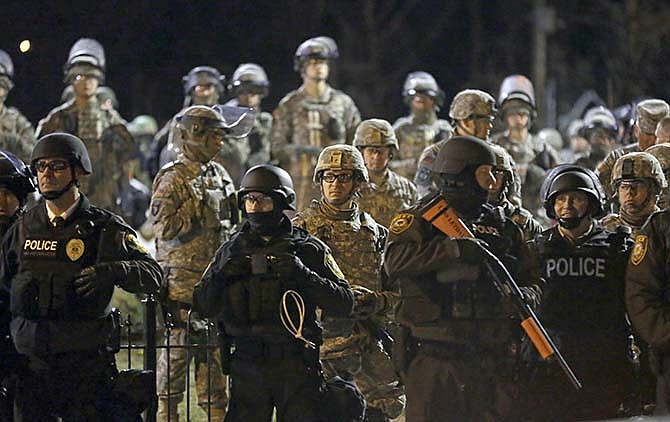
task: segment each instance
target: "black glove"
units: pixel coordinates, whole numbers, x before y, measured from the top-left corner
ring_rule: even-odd
[[[222,274],[224,278],[228,279],[251,274],[251,262],[249,257],[245,256],[234,256],[229,259],[224,265],[222,269]]]
[[[484,262],[489,257],[485,250],[488,250],[489,246],[486,242],[476,238],[460,238],[455,240],[457,240],[461,259],[468,263],[477,264]]]
[[[81,298],[87,298],[91,296],[97,291],[109,289],[112,289],[115,281],[115,278],[113,268],[113,263],[101,263],[83,269],[80,273],[75,276],[74,281],[75,293]]]
[[[294,278],[304,280],[308,278],[311,274],[311,270],[305,266],[301,260],[297,256],[290,254],[281,254],[273,257],[271,261],[271,270],[281,278]]]
[[[358,319],[365,319],[385,309],[387,305],[385,296],[362,286],[356,285],[351,286],[355,300],[352,316]]]

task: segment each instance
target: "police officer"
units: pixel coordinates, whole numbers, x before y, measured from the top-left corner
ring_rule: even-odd
[[[334,41],[327,37],[318,37],[308,39],[299,45],[295,53],[293,69],[301,75],[303,83],[298,89],[287,94],[281,101],[273,113],[274,120],[271,134],[272,156],[283,168],[288,169],[295,179],[298,210],[306,208],[312,200],[318,198],[319,194],[311,182],[314,167],[319,153],[324,146],[340,143],[352,143],[356,128],[361,120],[359,111],[351,98],[346,94],[331,87],[327,81],[333,64],[340,54]]]
[[[380,334],[389,320],[385,316],[397,302],[397,294],[381,275],[381,263],[383,248],[388,233],[387,229],[379,224],[367,213],[361,210],[354,198],[362,183],[368,182],[368,173],[361,154],[356,148],[348,145],[334,145],[325,148],[319,156],[314,175],[314,183],[318,184],[322,193],[321,200],[312,202],[309,208],[299,212],[293,220],[293,224],[306,230],[328,245],[345,276],[357,294],[357,304],[354,308],[354,318],[340,319],[324,318],[324,344],[321,351],[321,358],[327,378],[338,375],[346,379],[353,378],[365,397],[367,404],[366,421],[387,421],[400,415],[404,406],[404,395],[387,352],[382,347]]]
[[[170,329],[170,345],[180,346],[184,344],[187,332],[186,325],[191,324],[192,338],[204,338],[204,322],[195,315],[187,317],[192,306],[193,289],[220,244],[228,238],[237,209],[231,205],[230,197],[234,191],[233,183],[226,169],[212,160],[221,147],[227,130],[225,118],[214,109],[204,106],[190,106],[177,120],[183,143],[183,150],[174,161],[162,168],[154,181],[151,208],[157,250],[156,256],[166,275],[164,280],[165,306],[173,318],[176,328]],[[226,406],[225,379],[221,377],[219,355],[214,353],[209,362],[205,350],[197,350],[188,354],[185,348],[176,348],[169,351],[164,349],[159,360],[157,381],[159,397],[159,416],[161,420],[169,420],[178,421],[177,407],[183,398],[188,365],[191,358],[195,359],[198,403],[215,420],[223,420]],[[234,108],[243,113],[244,109]],[[211,363],[212,369],[206,367]]]
[[[654,156],[645,152],[633,152],[620,157],[615,164],[612,174],[612,185],[615,189],[614,196],[619,205],[619,212],[609,214],[600,220],[601,225],[610,231],[616,231],[617,227],[626,226],[631,227],[633,239],[638,233],[641,227],[652,213],[659,210],[658,203],[662,190],[668,187],[666,179],[660,164]]]
[[[36,190],[32,175],[29,168],[15,155],[7,151],[0,151],[0,237],[4,236],[10,226],[22,214],[28,195]],[[4,290],[0,290],[0,421],[12,421],[15,380],[16,373],[24,363],[23,359],[18,355],[12,343],[9,324],[11,319],[10,308],[10,295]]]
[[[184,98],[182,109],[157,132],[152,143],[148,159],[148,171],[152,180],[162,166],[176,157],[180,151],[181,144],[180,132],[177,128],[176,117],[184,112],[189,106],[196,105],[212,106],[219,103],[224,94],[225,88],[225,77],[216,68],[208,66],[197,66],[190,70],[182,79]]]
[[[416,172],[418,159],[425,148],[441,139],[450,137],[453,129],[447,120],[437,118],[437,113],[444,104],[444,94],[431,74],[423,71],[417,71],[408,74],[404,83],[402,93],[403,101],[409,107],[410,115],[399,118],[393,125],[399,144],[396,160],[391,163],[391,168],[400,175],[413,180]]]
[[[423,217],[444,199],[466,227],[490,244],[495,254],[504,259],[514,275],[525,266],[527,253],[519,227],[510,220],[491,213],[484,206],[491,186],[495,185],[495,156],[487,143],[474,137],[456,136],[445,142],[436,159],[434,169],[442,180],[440,191],[423,200],[408,210],[397,214],[392,222],[384,256],[384,266],[392,281],[399,284],[401,296],[400,303],[396,310],[396,322],[405,327],[404,334],[397,339],[393,357],[398,369],[404,376],[407,398],[406,416],[408,421],[496,421],[517,420],[515,401],[519,393],[516,365],[519,336],[517,332],[518,321],[509,317],[514,314],[508,302],[502,299],[481,265],[486,255],[480,239],[451,237]],[[536,298],[537,294],[533,289],[523,288],[528,298]]]
[[[639,102],[636,106],[637,118],[633,128],[633,135],[637,141],[624,147],[609,152],[605,158],[597,167],[597,173],[609,199],[615,193],[611,183],[611,175],[614,164],[618,158],[630,152],[635,152],[644,151],[648,148],[656,143],[656,137],[655,133],[658,122],[670,113],[670,105],[663,100],[657,99],[650,99]]]
[[[557,225],[545,231],[531,243],[530,250],[534,252],[536,266],[546,281],[538,314],[546,328],[560,347],[562,353],[584,386],[580,391],[575,390],[557,368],[538,361],[534,365],[534,373],[530,382],[530,411],[534,420],[549,421],[613,419],[624,400],[631,370],[626,351],[629,328],[626,321],[624,301],[624,274],[630,243],[626,230],[616,233],[605,231],[595,218],[602,215],[605,197],[597,177],[592,171],[573,165],[560,165],[549,172],[542,188],[542,195],[548,216],[558,221]]]
[[[260,65],[253,63],[245,63],[238,66],[234,73],[228,86],[228,92],[234,97],[225,104],[229,106],[239,106],[253,109],[256,113],[256,120],[254,126],[249,135],[241,139],[232,141],[229,145],[239,150],[238,154],[226,154],[227,144],[219,155],[226,160],[221,163],[232,171],[234,179],[237,184],[247,169],[256,165],[268,163],[270,159],[270,136],[272,125],[272,114],[262,111],[261,102],[269,93],[270,83],[264,70]],[[237,155],[237,162],[233,163]]]
[[[353,145],[359,149],[362,155],[370,178],[369,182],[362,184],[359,191],[360,198],[355,199],[362,210],[369,213],[376,221],[387,228],[393,216],[399,211],[407,208],[419,199],[415,185],[409,180],[389,168],[389,164],[399,150],[397,138],[389,122],[381,119],[370,119],[362,122],[358,127],[355,134]]]
[[[113,328],[109,313],[111,296],[115,285],[134,293],[154,293],[158,290],[161,271],[155,260],[138,244],[133,231],[118,216],[94,206],[78,188],[80,179],[92,173],[93,169],[84,143],[74,135],[54,132],[40,139],[33,150],[30,165],[38,180],[38,187],[43,199],[18,219],[4,238],[0,277],[4,289],[11,292],[11,333],[17,351],[28,358],[27,370],[19,372],[15,407],[19,421],[53,421],[57,416],[65,420],[136,420],[139,416],[133,410],[134,403],[124,400],[115,388],[117,373],[114,357],[107,342]],[[150,394],[140,401],[150,400]]]
[[[321,380],[318,357],[321,341],[321,329],[317,321],[316,306],[327,316],[342,317],[349,315],[353,306],[353,294],[326,245],[300,228],[294,227],[282,211],[292,209],[295,196],[291,176],[285,171],[272,165],[260,165],[247,170],[238,193],[239,205],[248,219],[219,249],[193,292],[194,310],[206,317],[218,317],[225,371],[230,374],[232,382],[230,401],[226,421],[270,422],[275,408],[278,421],[322,421]],[[231,346],[235,352],[230,356]]]
[[[56,131],[74,134],[84,142],[89,152],[92,164],[96,171],[88,178],[81,181],[81,190],[88,195],[92,203],[104,209],[121,213],[119,190],[125,176],[127,180],[126,164],[133,152],[133,140],[125,125],[126,123],[115,109],[103,109],[96,96],[96,91],[99,85],[104,83],[106,61],[103,47],[98,41],[88,38],[82,38],[75,43],[71,49],[65,67],[65,83],[72,85],[75,95],[73,99],[51,110],[45,118],[40,121],[36,133],[37,138]]]
[[[27,160],[33,147],[35,142],[35,138],[33,126],[28,120],[18,109],[6,105],[5,101],[9,93],[14,86],[13,80],[14,76],[14,67],[10,56],[4,51],[0,49],[0,149],[14,153],[23,160]]]

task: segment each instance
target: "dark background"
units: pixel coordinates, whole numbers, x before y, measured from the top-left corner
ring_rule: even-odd
[[[311,36],[328,35],[337,40],[341,55],[333,70],[332,84],[352,95],[364,118],[379,117],[393,121],[405,112],[401,97],[402,84],[407,73],[416,70],[431,71],[445,91],[448,104],[455,93],[464,88],[482,88],[497,97],[500,81],[511,72],[535,76],[533,29],[545,27],[546,82],[539,123],[555,124],[557,116],[568,111],[582,92],[591,88],[612,108],[642,95],[670,99],[669,73],[667,57],[670,36],[670,2],[646,0],[523,0],[415,1],[411,0],[289,1],[225,1],[102,2],[4,1],[0,15],[3,29],[0,46],[12,56],[16,69],[15,86],[6,103],[20,108],[34,124],[59,102],[64,86],[62,68],[72,44],[80,37],[94,37],[105,46],[107,59],[107,84],[115,89],[120,102],[120,112],[127,120],[144,113],[153,115],[162,123],[180,109],[183,99],[181,77],[196,65],[213,65],[229,77],[240,62],[257,62],[265,68],[272,83],[270,96],[264,100],[263,107],[271,112],[284,94],[300,85],[300,77],[292,69],[293,55],[298,44]],[[17,48],[22,39],[30,39],[33,48],[24,55]]]

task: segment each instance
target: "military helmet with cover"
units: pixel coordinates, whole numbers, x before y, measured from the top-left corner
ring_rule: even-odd
[[[233,74],[230,82],[228,85],[228,91],[233,96],[237,96],[246,91],[251,91],[259,94],[264,97],[268,95],[270,84],[265,71],[260,65],[253,63],[244,63],[237,67]]]
[[[152,116],[146,115],[137,115],[132,121],[128,123],[127,127],[129,132],[134,136],[151,136],[155,135],[158,130],[158,126],[156,120]]]
[[[7,151],[0,151],[0,186],[12,191],[22,205],[25,201],[28,194],[36,191],[36,188],[31,170],[25,163],[12,153]]]
[[[584,124],[581,130],[582,135],[586,137],[593,131],[597,129],[602,129],[608,132],[613,136],[615,136],[618,130],[618,123],[613,113],[608,109],[603,106],[599,106],[589,109],[585,114],[583,120]]]
[[[369,180],[368,171],[365,165],[363,157],[359,150],[351,145],[343,144],[337,144],[326,147],[322,150],[318,158],[313,178],[313,182],[317,184],[320,183],[320,178],[323,172],[327,170],[352,170],[356,178],[361,181],[368,182]]]
[[[399,151],[398,141],[392,126],[388,121],[381,119],[369,119],[360,123],[356,130],[353,142],[353,146],[361,149],[365,147],[389,147],[395,152]]]
[[[91,174],[93,171],[89,155],[85,144],[76,136],[66,133],[56,132],[41,137],[37,142],[31,154],[30,163],[30,168],[34,174],[37,174],[35,165],[38,160],[48,158],[59,158],[66,159],[72,165],[77,165],[83,170],[85,174]]]
[[[491,95],[483,91],[474,89],[466,89],[457,94],[452,101],[449,112],[449,117],[454,120],[465,120],[470,118],[483,117],[494,117],[496,112],[495,101]]]
[[[14,73],[14,66],[10,56],[4,50],[0,50],[0,87],[3,87],[8,92],[12,89],[14,85],[13,81]]]
[[[294,202],[295,200],[295,191],[292,179],[289,173],[279,167],[267,164],[262,164],[250,168],[244,175],[241,181],[238,193],[238,205],[242,211],[244,207],[243,197],[250,192],[260,192],[272,196],[280,201],[282,209],[286,209],[295,210]]]
[[[192,95],[192,92],[197,85],[214,85],[220,98],[222,98],[225,90],[225,75],[222,75],[216,68],[209,66],[197,66],[190,70],[187,75],[182,77],[182,81],[184,89],[184,96],[188,96]]]
[[[294,57],[294,70],[297,72],[302,72],[304,65],[307,60],[315,58],[315,59],[330,60],[337,59],[339,56],[339,51],[335,42],[331,37],[320,36],[319,37],[311,38],[300,44],[296,50]]]
[[[501,84],[498,101],[500,107],[503,114],[514,110],[525,109],[534,118],[536,108],[535,101],[534,88],[532,83],[526,76],[515,74],[506,77]]]
[[[443,106],[445,94],[438,85],[434,77],[430,73],[422,71],[416,71],[408,74],[404,83],[402,94],[405,103],[409,104],[414,96],[418,94],[423,94],[432,98],[439,107]]]
[[[662,167],[658,160],[652,155],[646,152],[632,152],[619,157],[613,167],[611,179],[614,186],[618,186],[620,182],[628,180],[643,179],[649,180],[654,184],[657,191],[668,186]]]
[[[90,38],[81,38],[73,45],[69,53],[68,58],[64,66],[65,82],[72,83],[76,75],[81,74],[97,78],[102,83],[104,83],[104,75],[106,68],[106,60],[103,46],[97,40]]]
[[[587,194],[592,208],[591,212],[591,216],[596,217],[603,215],[606,196],[602,186],[596,174],[589,169],[577,165],[567,164],[563,164],[553,168],[547,172],[540,190],[540,197],[542,198],[548,218],[556,218],[554,210],[554,203],[557,196],[562,193],[572,191],[580,191]]]
[[[646,149],[645,152],[654,156],[657,160],[661,166],[662,170],[666,173],[670,170],[670,144],[661,143],[652,146]]]

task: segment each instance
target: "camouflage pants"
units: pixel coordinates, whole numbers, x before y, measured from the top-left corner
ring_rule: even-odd
[[[206,412],[211,407],[212,420],[220,420],[213,415],[219,415],[223,418],[228,399],[226,392],[227,377],[223,375],[221,368],[220,354],[218,349],[209,352],[209,363],[207,357],[207,350],[203,348],[191,348],[188,358],[195,360],[195,380],[198,405]],[[160,402],[159,415],[159,420],[167,420],[167,412],[171,410],[170,421],[177,421],[176,408],[178,403],[182,401],[186,385],[187,370],[189,363],[187,359],[187,348],[172,348],[169,352],[169,374],[168,370],[168,349],[163,349],[157,365],[157,390]],[[182,328],[171,329],[170,346],[182,346],[186,344],[186,329]]]
[[[383,349],[380,343],[372,338],[366,337],[362,345],[351,351],[351,353],[344,356],[331,359],[322,357],[322,363],[326,379],[338,375],[347,379],[353,379],[364,396],[369,409],[376,409],[391,419],[398,417],[404,408],[405,404],[404,389],[400,383],[389,355]]]

